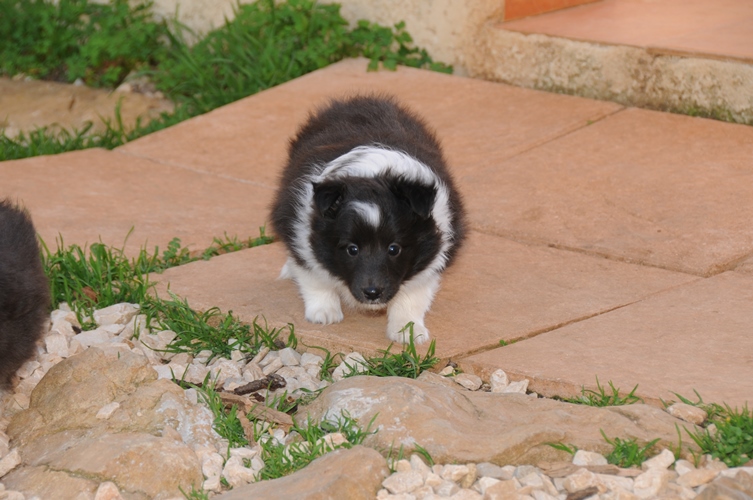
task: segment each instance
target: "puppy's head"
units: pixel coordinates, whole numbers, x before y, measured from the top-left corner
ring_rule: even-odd
[[[441,237],[432,215],[436,194],[436,188],[400,178],[346,178],[323,181],[315,185],[313,199],[315,207],[312,223],[311,244],[317,259],[330,272],[347,284],[354,298],[361,303],[372,305],[384,305],[394,297],[401,285],[428,265],[440,249]]]

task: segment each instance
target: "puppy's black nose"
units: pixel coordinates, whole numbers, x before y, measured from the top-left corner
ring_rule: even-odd
[[[369,287],[363,289],[364,296],[369,300],[376,300],[380,298],[382,294],[382,289],[380,288],[373,287]]]

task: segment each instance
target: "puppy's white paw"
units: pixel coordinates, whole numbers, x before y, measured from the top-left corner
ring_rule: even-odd
[[[305,300],[305,317],[307,321],[320,324],[327,324],[338,323],[342,321],[344,317],[339,298],[335,295],[332,297],[310,297]]]
[[[388,326],[387,335],[388,339],[395,342],[406,344],[410,342],[411,327],[406,327],[404,323],[402,326],[389,322]],[[428,342],[430,339],[430,335],[428,330],[422,323],[414,322],[412,329],[414,344],[419,345]]]

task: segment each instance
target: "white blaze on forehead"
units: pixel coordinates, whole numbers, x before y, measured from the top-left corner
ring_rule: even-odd
[[[375,228],[379,226],[381,222],[381,213],[380,209],[376,204],[362,201],[354,201],[348,204],[360,217],[370,225]]]
[[[425,185],[432,185],[438,182],[436,174],[426,165],[406,153],[374,146],[360,146],[328,163],[319,176],[321,180],[348,177],[372,178],[387,173],[403,177],[408,180],[418,182]]]

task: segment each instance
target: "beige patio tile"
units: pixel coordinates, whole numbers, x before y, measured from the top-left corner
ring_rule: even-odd
[[[278,175],[285,161],[288,141],[310,112],[330,98],[359,93],[387,93],[395,95],[405,104],[422,115],[438,133],[453,169],[459,175],[476,170],[480,160],[497,162],[585,125],[622,108],[616,104],[536,91],[416,69],[401,67],[396,71],[366,72],[366,59],[346,60],[125,145],[116,150],[120,152],[272,187],[276,185]]]
[[[534,338],[469,357],[460,363],[486,374],[500,367],[518,379],[523,377],[531,379],[530,389],[548,396],[579,394],[581,386],[595,389],[596,376],[605,387],[610,380],[626,394],[638,383],[638,394],[656,403],[660,398],[678,400],[673,391],[696,401],[695,390],[708,402],[724,402],[737,407],[753,402],[753,337],[750,326],[753,322],[753,276],[728,271],[712,278],[703,279],[654,295],[634,304],[546,333]]]
[[[504,162],[493,162],[488,168],[461,178],[468,206],[474,228],[522,241],[549,244],[628,261],[707,276],[730,268],[753,251],[753,127],[630,108],[613,115],[592,125]]]
[[[83,245],[100,241],[121,249],[128,232],[134,228],[125,246],[128,254],[133,255],[146,243],[151,252],[156,244],[162,251],[173,237],[179,237],[183,245],[197,251],[209,247],[214,237],[235,236],[241,238],[256,237],[265,220],[272,193],[269,189],[208,175],[100,149],[92,149],[52,156],[44,156],[0,163],[0,198],[7,197],[22,202],[30,211],[38,232],[50,248],[54,251],[56,238],[61,234],[66,245],[74,244]]]

